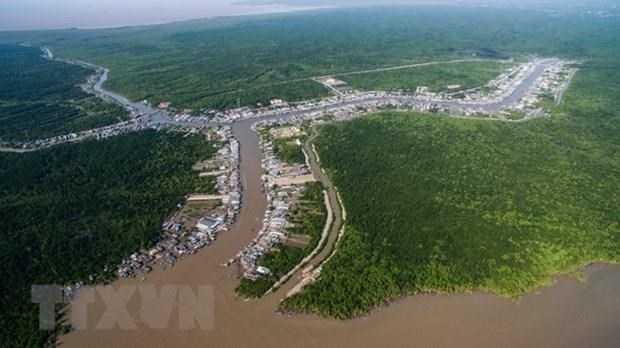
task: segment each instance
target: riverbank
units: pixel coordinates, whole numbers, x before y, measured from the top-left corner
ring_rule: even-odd
[[[321,267],[336,250],[337,243],[342,236],[339,232],[343,226],[345,214],[337,190],[329,179],[323,168],[320,167],[320,160],[312,145],[312,141],[317,137],[316,131],[313,127],[311,136],[303,143],[303,149],[307,164],[311,169],[314,175],[325,188],[325,203],[328,208],[328,218],[323,230],[322,238],[314,252],[305,259],[288,278],[291,282],[281,294],[285,294],[280,301],[292,296],[303,290],[303,288],[316,280],[320,275]]]
[[[94,137],[100,139],[126,132],[152,128],[159,129],[169,126],[192,127],[201,128],[227,124],[250,119],[267,121],[272,120],[316,120],[330,114],[335,120],[347,120],[367,113],[389,108],[400,110],[439,113],[445,116],[470,119],[495,120],[506,122],[527,122],[546,115],[545,110],[541,109],[538,101],[549,91],[555,93],[562,74],[571,62],[555,59],[536,59],[519,67],[511,72],[504,73],[488,83],[493,93],[472,89],[458,99],[446,94],[429,93],[423,88],[414,94],[381,92],[355,92],[339,93],[333,97],[290,104],[279,100],[277,105],[253,109],[248,107],[217,112],[215,115],[194,117],[187,113],[152,107],[147,101],[134,102],[117,93],[107,90],[103,86],[108,79],[109,69],[82,61],[56,58],[48,47],[41,47],[43,54],[46,59],[93,69],[95,73],[82,88],[104,100],[118,105],[129,111],[133,117],[131,121],[122,122],[105,127],[91,129],[75,134],[68,134],[45,139],[3,146],[0,151],[12,151],[23,148],[41,149],[62,143],[75,142]],[[510,120],[502,115],[516,110],[525,115],[521,120]],[[445,64],[442,62],[428,62],[421,65]],[[480,112],[486,115],[480,118]],[[394,69],[398,67],[381,69]]]
[[[172,346],[201,347],[206,343],[215,346],[256,347],[295,346],[301,342],[308,347],[352,347],[369,346],[400,347],[404,346],[521,347],[527,345],[572,347],[613,345],[620,337],[616,327],[620,305],[617,300],[610,300],[620,289],[620,268],[597,264],[587,268],[588,282],[580,282],[570,277],[559,277],[555,285],[526,296],[518,302],[502,299],[489,294],[475,293],[468,295],[420,295],[402,299],[390,306],[376,311],[370,316],[348,321],[337,321],[305,315],[289,316],[275,315],[269,306],[261,301],[245,302],[237,300],[221,292],[233,289],[227,273],[211,266],[215,261],[197,256],[183,261],[171,272],[188,272],[189,268],[204,264],[208,270],[193,270],[194,277],[208,276],[204,283],[214,278],[223,283],[215,287],[214,330],[154,330],[141,327],[135,330],[96,330],[78,331],[62,338],[65,347],[121,347],[130,346],[139,348]],[[157,281],[150,279],[147,284],[182,280],[183,277],[168,277]],[[207,275],[214,270],[218,275]],[[99,310],[99,301],[93,305]],[[133,300],[129,308],[135,309]],[[186,260],[193,265],[185,265]],[[194,285],[202,282],[194,280]],[[89,320],[97,320],[96,315]]]
[[[308,135],[297,126],[291,126],[256,123],[252,127],[260,136],[260,147],[263,152],[262,166],[265,173],[262,177],[265,194],[269,203],[269,210],[265,212],[263,227],[254,241],[239,254],[239,261],[245,273],[236,293],[245,298],[257,298],[278,290],[283,286],[290,287],[287,283],[303,276],[317,265],[312,264],[308,265],[326,247],[334,220],[334,205],[328,193],[331,187],[323,176],[316,175],[320,170],[314,158],[302,145],[302,140]]]
[[[152,285],[158,288],[168,284],[182,284],[195,288],[204,284],[213,288],[213,330],[178,330],[178,309],[173,310],[168,328],[164,330],[149,329],[143,322],[134,330],[96,330],[95,325],[107,307],[100,297],[88,307],[89,328],[83,331],[76,331],[61,338],[65,347],[108,347],[112,346],[153,347],[167,347],[171,346],[200,347],[206,343],[215,346],[256,347],[293,346],[303,342],[306,346],[341,347],[353,347],[378,345],[389,347],[421,345],[476,347],[485,346],[521,347],[525,345],[550,346],[581,346],[593,343],[610,344],[620,339],[614,323],[620,320],[620,304],[616,295],[620,290],[620,267],[597,265],[587,267],[588,282],[580,282],[571,277],[558,277],[555,285],[543,288],[516,301],[503,299],[493,295],[476,292],[468,295],[420,295],[399,300],[393,305],[376,311],[370,316],[347,321],[330,320],[311,315],[280,316],[274,312],[291,282],[277,292],[266,296],[257,301],[243,301],[233,294],[238,283],[236,270],[219,266],[221,262],[230,258],[256,236],[266,204],[261,188],[260,152],[257,135],[250,129],[250,122],[236,124],[233,129],[236,138],[240,141],[242,180],[244,184],[244,202],[239,220],[206,251],[180,261],[174,268],[163,272],[156,270],[142,283],[132,279],[120,280],[111,285],[115,288],[137,285]],[[133,317],[140,318],[142,311],[139,297],[133,296],[127,307]]]
[[[218,240],[209,251],[184,260],[167,272],[155,272],[143,283],[160,287],[167,284],[208,285],[214,288],[214,309],[216,326],[214,330],[185,332],[174,329],[176,321],[172,321],[168,330],[153,330],[141,325],[138,330],[123,331],[119,329],[102,331],[95,328],[75,332],[66,337],[67,346],[127,346],[144,347],[177,345],[200,346],[207,342],[220,346],[271,346],[281,344],[294,345],[300,338],[309,345],[325,346],[325,342],[346,345],[382,344],[386,346],[420,342],[424,345],[439,342],[456,344],[460,341],[440,341],[446,332],[454,333],[455,320],[468,321],[470,331],[458,332],[451,337],[461,339],[460,345],[490,344],[499,345],[503,339],[512,339],[514,334],[505,332],[511,325],[492,314],[496,311],[511,313],[508,318],[524,325],[526,320],[540,326],[513,330],[525,337],[536,336],[541,345],[562,342],[578,342],[584,331],[579,324],[584,317],[595,327],[589,333],[596,332],[608,338],[615,338],[606,325],[614,320],[618,308],[607,298],[607,309],[616,309],[601,319],[592,313],[576,310],[572,316],[557,305],[553,297],[545,297],[547,304],[537,303],[526,308],[514,307],[491,295],[473,294],[479,303],[468,303],[468,296],[415,296],[414,302],[428,300],[444,310],[431,314],[422,307],[405,305],[410,299],[405,300],[370,317],[343,323],[307,316],[286,317],[272,315],[282,294],[273,294],[255,303],[242,303],[232,295],[237,277],[233,269],[220,268],[221,262],[230,258],[257,234],[257,218],[263,214],[266,203],[261,197],[259,184],[255,185],[262,172],[254,166],[261,153],[256,150],[256,136],[249,127],[249,120],[244,120],[234,125],[235,136],[246,138],[242,143],[242,177],[248,188],[244,193],[244,207],[238,224]],[[598,297],[606,288],[610,297],[617,289],[607,283],[601,288],[593,288],[584,303],[595,307],[603,302]],[[585,290],[579,287],[568,287],[562,307],[568,306],[581,298]],[[577,328],[566,336],[562,329],[545,322],[529,319],[540,316],[552,321],[556,320]],[[88,315],[93,325],[105,310],[105,304],[99,298]],[[133,298],[129,305],[132,315],[140,315],[140,302]],[[496,336],[483,339],[470,334],[492,331]],[[130,280],[114,282],[113,287],[139,284]],[[436,336],[428,336],[411,328],[429,328]],[[537,337],[538,330],[543,330],[553,337]],[[528,319],[514,319],[515,313],[521,313]],[[615,279],[614,271],[605,274],[610,279]],[[392,341],[385,343],[385,337],[399,337]],[[390,313],[395,317],[384,317],[381,313]],[[361,325],[360,322],[370,321],[370,325]],[[498,323],[486,321],[493,317]],[[427,321],[432,321],[435,325],[427,326]],[[514,342],[524,342],[516,336]],[[405,313],[398,308],[406,306]],[[448,309],[444,301],[450,304]],[[359,334],[364,330],[369,333]]]

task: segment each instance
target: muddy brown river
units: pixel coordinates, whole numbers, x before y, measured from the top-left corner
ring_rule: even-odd
[[[235,133],[241,144],[241,167],[244,190],[244,203],[239,220],[228,232],[223,232],[215,243],[196,254],[182,260],[169,270],[152,272],[143,283],[138,279],[123,279],[111,284],[116,288],[127,285],[154,285],[158,288],[165,285],[211,286],[213,290],[213,327],[209,329],[180,330],[178,320],[178,308],[174,307],[167,329],[152,329],[140,323],[136,329],[124,329],[98,330],[96,326],[106,308],[105,302],[99,296],[94,303],[88,305],[88,329],[76,331],[62,338],[63,347],[116,347],[120,348],[163,347],[437,347],[614,347],[620,346],[620,266],[593,265],[585,269],[589,279],[584,283],[571,278],[560,277],[555,284],[528,295],[517,302],[482,293],[463,295],[420,295],[401,300],[366,317],[348,321],[331,320],[308,315],[286,316],[275,314],[274,310],[287,289],[283,289],[260,300],[247,302],[236,298],[233,291],[238,282],[236,267],[221,267],[221,263],[231,258],[254,238],[261,226],[266,203],[261,191],[260,153],[257,136],[250,129],[248,121],[234,125]],[[139,318],[142,303],[138,296],[133,296],[125,308],[135,318]]]

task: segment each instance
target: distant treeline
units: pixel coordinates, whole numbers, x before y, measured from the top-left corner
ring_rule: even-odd
[[[82,59],[112,69],[106,86],[135,100],[147,99],[155,103],[169,99],[175,107],[192,109],[233,107],[237,105],[253,105],[278,97],[289,100],[299,100],[326,95],[327,91],[319,84],[309,81],[278,85],[274,83],[314,76],[430,61],[478,56],[491,58],[522,57],[528,55],[587,57],[588,49],[599,44],[608,45],[603,38],[617,33],[613,27],[618,18],[602,18],[589,14],[582,15],[567,13],[560,15],[545,12],[512,9],[441,7],[402,7],[345,9],[296,13],[287,15],[210,19],[151,26],[98,30],[73,30],[42,32],[20,32],[0,33],[0,42],[26,42],[49,46],[57,56]]]
[[[31,140],[74,132],[115,123],[127,117],[126,111],[122,107],[104,102],[98,98],[84,92],[78,85],[83,84],[94,71],[89,69],[43,58],[40,48],[15,45],[0,45],[0,140],[9,141]]]

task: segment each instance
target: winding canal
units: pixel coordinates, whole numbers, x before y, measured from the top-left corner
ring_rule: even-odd
[[[174,268],[164,271],[155,270],[143,283],[136,279],[121,279],[110,285],[116,288],[129,285],[154,285],[157,289],[169,284],[212,287],[214,326],[211,330],[178,330],[178,308],[173,310],[168,329],[160,330],[141,325],[136,329],[97,330],[96,326],[106,308],[105,302],[100,298],[88,306],[88,329],[74,332],[62,338],[63,347],[149,347],[365,347],[369,346],[398,347],[458,346],[463,347],[521,347],[528,346],[555,347],[613,346],[620,341],[620,332],[617,326],[620,321],[620,267],[597,265],[587,268],[588,282],[579,282],[572,278],[560,277],[555,285],[526,296],[518,302],[478,292],[470,295],[420,295],[404,299],[367,317],[348,321],[337,321],[310,315],[285,316],[274,313],[279,301],[294,281],[290,281],[284,288],[257,301],[244,301],[234,296],[234,289],[238,282],[235,267],[224,268],[219,264],[232,257],[255,237],[262,224],[262,217],[267,204],[261,190],[261,156],[257,136],[251,129],[249,120],[233,125],[234,132],[241,144],[241,168],[244,185],[243,205],[239,220],[229,231],[221,234],[216,243],[195,255],[181,260]],[[126,307],[135,317],[140,318],[141,300],[135,295]]]
[[[559,277],[555,285],[525,296],[519,301],[502,299],[490,294],[479,293],[443,296],[427,294],[406,298],[367,317],[346,321],[337,321],[310,315],[283,316],[273,313],[286,288],[255,301],[244,301],[234,296],[234,289],[238,282],[235,267],[222,267],[220,263],[231,258],[255,238],[262,225],[262,219],[267,203],[261,189],[261,154],[258,144],[258,137],[251,128],[252,119],[233,124],[233,131],[240,143],[243,191],[243,203],[238,222],[227,232],[222,233],[214,244],[194,255],[183,259],[167,271],[154,270],[143,283],[138,279],[121,279],[108,286],[115,288],[127,286],[153,285],[158,289],[165,285],[208,286],[213,290],[213,329],[179,330],[178,308],[173,308],[167,329],[152,329],[141,323],[136,329],[99,330],[96,325],[107,309],[106,302],[99,296],[87,308],[88,327],[61,337],[63,347],[135,347],[369,347],[403,347],[456,346],[463,347],[556,347],[615,346],[620,342],[620,267],[596,265],[587,268],[588,282],[580,282],[572,278]],[[136,293],[125,307],[132,316],[139,318],[144,308]],[[105,71],[98,86],[101,92],[142,109],[139,105],[104,90],[102,85],[108,75]],[[320,262],[332,248],[326,248],[313,262]],[[321,173],[315,159],[312,166],[322,182]],[[145,113],[159,117],[155,110],[143,109]],[[330,239],[337,235],[331,232]]]

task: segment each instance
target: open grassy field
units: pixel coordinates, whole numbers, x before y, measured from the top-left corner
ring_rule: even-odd
[[[468,62],[434,65],[395,70],[340,76],[339,78],[348,83],[352,88],[360,90],[401,91],[415,92],[418,86],[427,86],[431,92],[455,91],[468,89],[482,86],[502,73],[513,65],[496,62],[483,62]],[[452,85],[459,85],[460,87],[450,90],[446,87]]]
[[[386,112],[348,122],[323,126],[316,142],[322,162],[341,193],[348,217],[344,240],[332,261],[325,265],[322,277],[303,293],[287,300],[283,305],[284,309],[317,312],[327,316],[342,318],[358,315],[394,297],[425,292],[449,293],[480,290],[514,298],[552,281],[553,275],[576,272],[591,261],[620,262],[620,137],[620,103],[616,97],[620,92],[620,63],[615,56],[601,56],[583,65],[562,107],[553,110],[551,118],[518,125],[497,122],[462,120],[415,114]]]
[[[592,16],[555,16],[541,12],[476,8],[440,7],[419,7],[369,8],[305,12],[293,14],[199,20],[164,25],[95,30],[66,30],[35,32],[0,32],[0,42],[25,42],[49,46],[58,56],[85,60],[112,69],[106,86],[135,100],[149,99],[152,103],[170,99],[177,108],[222,108],[245,104],[251,105],[258,101],[278,96],[288,99],[302,99],[324,96],[327,92],[323,87],[311,81],[273,86],[274,83],[321,75],[439,60],[470,58],[475,54],[485,57],[523,56],[528,54],[583,56],[583,44],[601,42],[601,36],[593,34],[609,30],[608,22],[614,22],[613,18],[605,19]]]
[[[149,246],[160,237],[162,220],[199,184],[198,175],[190,169],[196,161],[211,158],[215,148],[198,136],[190,137],[147,131],[112,138],[101,142],[93,141],[70,145],[62,145],[46,150],[25,154],[0,154],[0,267],[0,328],[1,347],[42,347],[49,332],[38,331],[38,306],[30,302],[30,285],[35,284],[70,284],[77,281],[100,282],[111,278],[111,274],[103,271],[106,266],[111,270],[121,260],[142,247]],[[94,274],[99,275],[90,281],[88,277]]]
[[[0,45],[0,139],[6,141],[35,139],[74,132],[115,123],[127,117],[125,110],[118,106],[106,103],[84,92],[78,85],[84,83],[93,71],[85,68],[44,59],[39,48],[13,45]]]

